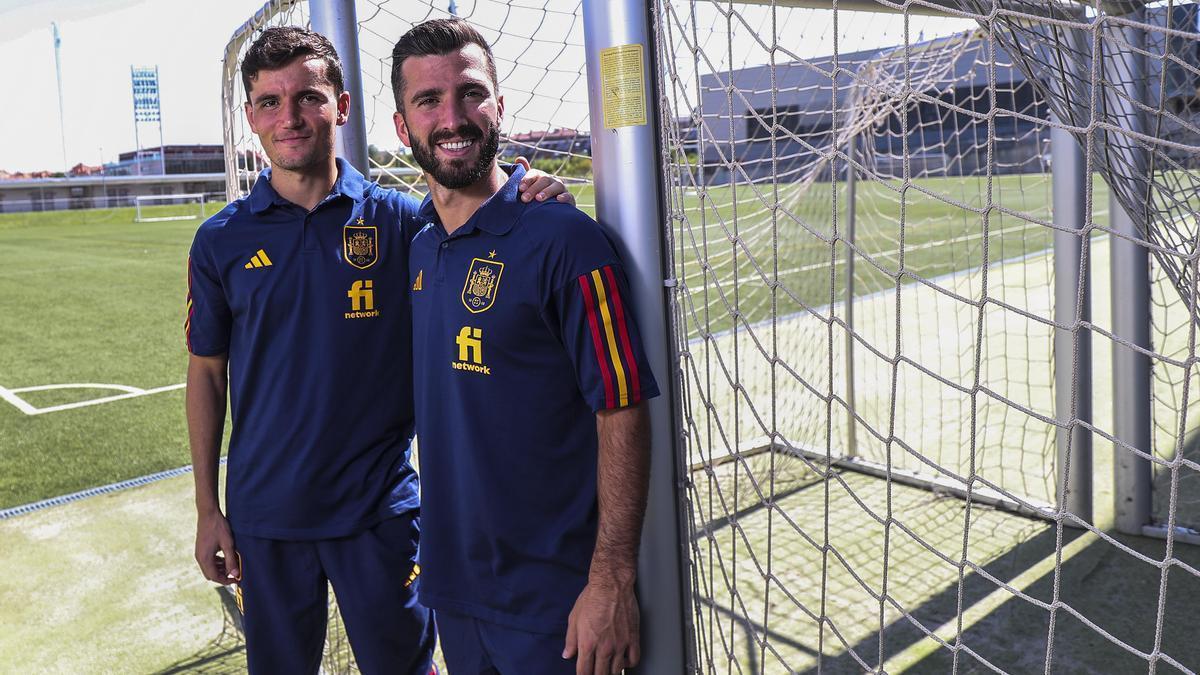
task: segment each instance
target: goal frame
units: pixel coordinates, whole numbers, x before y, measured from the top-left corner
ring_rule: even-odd
[[[177,194],[147,195],[138,195],[134,196],[135,216],[135,222],[160,222],[203,219],[206,200],[206,193],[181,193]],[[197,199],[198,213],[191,215],[164,216],[152,217],[143,217],[142,210],[143,204],[147,202],[188,199]],[[186,202],[180,206],[187,206]]]
[[[1090,400],[1093,386],[1091,331],[1080,327],[1091,321],[1090,261],[1084,252],[1088,218],[1084,201],[1087,165],[1084,150],[1071,132],[1056,125],[1051,134],[1053,213],[1054,306],[1055,420],[1057,424],[1057,504],[1074,526],[1093,523],[1093,420]],[[1150,317],[1152,284],[1146,239],[1112,190],[1107,204],[1115,218],[1110,243],[1114,250],[1113,268],[1122,270],[1120,283],[1113,281],[1111,299],[1113,334],[1118,343],[1113,355],[1113,427],[1115,528],[1122,533],[1167,539],[1169,534],[1177,541],[1200,545],[1200,533],[1176,526],[1172,532],[1153,519],[1151,504],[1152,397]],[[734,0],[734,4],[901,14],[911,14],[981,18],[965,0],[912,0],[903,3],[886,0]],[[1102,70],[1125,68],[1138,75],[1147,71],[1144,32],[1126,23],[1117,28],[1129,43],[1143,48],[1121,56],[1121,65],[1105,58]],[[1047,21],[1083,21],[1089,3],[1078,0],[1050,0],[1044,8]],[[1122,78],[1113,73],[1113,78],[1124,90],[1112,100],[1123,107],[1132,108],[1130,101],[1144,101],[1147,94],[1135,85],[1136,77]],[[1142,0],[1102,2],[1105,13],[1123,17],[1140,17],[1147,3]],[[1030,5],[994,0],[994,8],[1028,14]],[[1047,518],[1055,509],[1053,504],[1034,504],[1032,509],[1016,509]],[[848,299],[854,296],[854,267],[850,263],[844,273]],[[853,378],[853,337],[846,338],[847,375]],[[848,451],[854,453],[856,421],[851,413],[848,425]],[[853,139],[843,150],[848,166],[855,167]],[[1058,125],[1071,124],[1051,107],[1051,120]],[[854,384],[849,381],[847,405],[854,409]],[[1148,154],[1145,148],[1132,143],[1124,152]],[[853,331],[853,310],[847,308],[847,327]],[[1086,77],[1086,72],[1071,72],[1073,76]],[[1004,499],[994,505],[1005,509]],[[853,202],[848,216],[853,223]]]

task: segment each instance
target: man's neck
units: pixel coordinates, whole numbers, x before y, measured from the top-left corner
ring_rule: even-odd
[[[273,189],[283,198],[310,211],[328,196],[339,176],[335,158],[330,158],[328,164],[297,171],[272,167],[270,182]]]
[[[430,175],[426,172],[426,179],[429,186],[429,194],[443,226],[449,235],[463,226],[485,201],[501,189],[510,176],[494,162],[491,171],[473,185],[460,189],[452,189],[442,186]]]

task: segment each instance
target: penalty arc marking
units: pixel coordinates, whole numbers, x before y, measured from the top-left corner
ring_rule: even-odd
[[[166,392],[185,388],[185,383],[174,384],[150,389],[145,389],[119,384],[73,383],[69,384],[52,384],[10,389],[0,386],[0,398],[6,401],[25,414],[31,416],[73,409]],[[19,394],[29,392],[60,390],[68,389],[93,389],[114,390],[122,393],[87,400],[41,408],[34,406],[23,399]]]

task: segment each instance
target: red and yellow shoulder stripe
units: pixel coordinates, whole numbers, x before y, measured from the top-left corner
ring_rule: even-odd
[[[191,260],[189,255],[187,262],[187,285],[188,289],[186,297],[186,303],[184,327],[186,346],[189,352],[192,350],[191,338],[190,333],[193,314],[192,281],[192,277]]]
[[[627,406],[641,401],[640,381],[637,362],[629,335],[624,303],[612,266],[605,266],[577,278],[585,305],[594,348],[604,386],[606,408]]]

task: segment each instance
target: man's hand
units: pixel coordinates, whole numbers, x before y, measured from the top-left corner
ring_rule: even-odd
[[[589,582],[578,598],[569,616],[563,659],[576,658],[576,675],[619,675],[623,669],[635,666],[640,661],[639,612],[632,579],[626,582],[610,580],[604,583]]]
[[[224,585],[239,581],[241,577],[240,557],[236,550],[231,530],[225,517],[218,512],[198,517],[195,551],[195,557],[205,577],[211,581]]]
[[[598,531],[587,582],[569,616],[564,658],[577,657],[576,675],[618,675],[625,668],[635,666],[640,660],[639,610],[634,592],[639,544],[648,488],[649,462],[649,418],[646,405],[639,403],[629,407],[597,412],[598,456],[597,486]]]
[[[213,356],[197,356],[189,355],[185,400],[196,493],[197,529],[194,555],[205,577],[224,586],[241,578],[241,568],[230,527],[220,508],[218,493],[219,459],[226,402],[228,357],[224,354]]]
[[[576,202],[574,196],[568,191],[566,186],[559,178],[531,168],[528,160],[523,157],[517,157],[513,162],[522,166],[526,169],[526,174],[522,179],[518,187],[522,201],[527,202],[532,200],[543,201],[554,197],[560,202],[567,203],[574,206]]]

